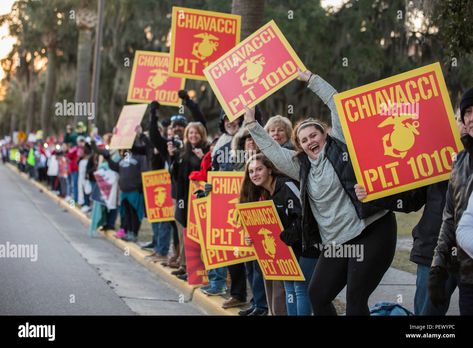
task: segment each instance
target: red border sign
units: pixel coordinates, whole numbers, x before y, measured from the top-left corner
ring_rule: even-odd
[[[240,218],[245,230],[251,236],[259,265],[266,280],[290,280],[297,281],[305,279],[292,249],[281,241],[279,236],[283,229],[273,200],[250,203],[238,204],[237,206],[240,213]]]
[[[241,187],[244,176],[244,172],[208,172],[208,180],[212,187],[212,191],[209,196],[208,208],[207,231],[207,241],[209,249],[213,249],[237,251],[251,251],[254,249],[245,242],[245,233],[239,219],[238,212],[236,205],[239,201]]]
[[[170,53],[171,59],[170,67],[169,71],[172,76],[177,76],[200,80],[206,80],[202,70],[237,44],[240,40],[240,36],[241,16],[232,14],[198,10],[179,7],[173,7],[172,12],[172,32]]]
[[[255,251],[240,251],[236,248],[234,251],[226,250],[209,249],[206,236],[207,216],[208,197],[204,198],[196,199],[193,202],[193,210],[195,215],[195,219],[200,241],[202,253],[202,260],[207,270],[231,265],[251,261],[256,259]]]
[[[455,123],[453,111],[439,62],[335,95],[334,98],[358,183],[366,188],[368,195],[365,202],[449,179],[454,156],[462,149],[459,133]]]
[[[169,64],[170,58],[168,53],[164,53],[149,51],[144,51],[136,50],[134,58],[132,72],[129,85],[127,101],[141,103],[156,100],[162,105],[173,106],[181,106],[181,101],[178,95],[178,91],[184,89],[185,85],[185,79],[178,77],[169,76]]]
[[[149,222],[155,222],[174,221],[174,207],[171,195],[171,178],[169,172],[165,169],[161,170],[142,172],[142,181],[145,203],[147,214],[147,218]]]
[[[274,21],[269,22],[206,68],[204,73],[226,114],[230,120],[234,120],[245,112],[244,106],[252,107],[260,102],[297,77],[298,69],[307,70]]]

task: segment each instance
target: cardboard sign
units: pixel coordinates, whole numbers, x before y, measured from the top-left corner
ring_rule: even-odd
[[[144,172],[142,174],[142,182],[145,201],[145,205],[147,214],[147,218],[149,222],[155,222],[174,221],[174,207],[171,195],[171,178],[168,170],[163,169],[159,170]]]
[[[131,76],[129,85],[127,102],[148,103],[152,101],[157,100],[160,104],[170,106],[181,106],[181,101],[178,95],[178,91],[184,89],[185,85],[185,79],[177,77],[173,77],[169,76],[169,62],[170,58],[168,53],[164,53],[148,51],[143,51],[137,50],[135,54]]]
[[[368,194],[364,202],[449,179],[452,166],[453,157],[462,149],[458,130],[455,121],[453,111],[439,63],[436,63],[385,79],[335,95],[334,98],[358,183],[364,186]]]
[[[198,10],[179,7],[173,7],[172,16],[172,36],[170,52],[171,60],[169,72],[173,76],[177,76],[200,80],[206,80],[202,70],[237,44],[240,40],[240,36],[241,16],[231,14]]]
[[[302,272],[292,249],[281,241],[279,236],[283,229],[276,209],[272,200],[251,203],[237,204],[241,220],[246,232],[251,236],[259,265],[266,280],[305,280]]]
[[[186,232],[188,238],[200,244],[199,234],[198,234],[193,205],[192,202],[197,199],[194,193],[198,190],[204,190],[205,181],[198,181],[190,180],[190,183],[188,195],[188,204],[187,221],[187,225]]]
[[[131,149],[136,136],[136,132],[135,130],[138,125],[140,125],[142,119],[148,105],[146,104],[140,104],[136,105],[128,105],[124,106],[121,112],[112,137],[110,145],[110,149]]]
[[[241,187],[244,176],[244,172],[208,172],[208,180],[212,187],[212,191],[209,196],[208,209],[207,229],[206,234],[208,248],[212,249],[236,251],[253,251],[252,247],[245,242],[245,233],[240,221],[238,212],[236,205],[239,201]]]
[[[200,241],[202,253],[202,258],[206,270],[222,267],[245,262],[255,260],[256,258],[254,251],[240,251],[236,248],[234,251],[226,250],[209,249],[208,246],[206,231],[207,221],[207,213],[208,197],[204,198],[196,199],[193,202],[193,211],[195,215],[195,219]]]
[[[188,284],[193,285],[203,285],[208,283],[208,275],[204,265],[201,259],[201,251],[200,244],[193,241],[188,238],[185,230],[184,233],[184,243],[186,259],[186,269],[188,276]]]
[[[242,42],[206,68],[204,73],[226,114],[231,122],[245,112],[244,106],[252,107],[260,102],[297,77],[299,67],[304,72],[305,67],[277,26],[274,21],[270,21]]]

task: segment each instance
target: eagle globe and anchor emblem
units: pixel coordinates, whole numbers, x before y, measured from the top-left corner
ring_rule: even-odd
[[[412,114],[405,114],[397,116],[391,116],[379,124],[377,128],[382,128],[388,126],[393,126],[393,132],[384,135],[382,139],[383,142],[384,154],[396,158],[405,158],[409,150],[414,146],[416,138],[420,133],[418,129],[420,125],[419,121],[415,121],[411,123],[407,122],[408,120],[419,117],[418,115]]]

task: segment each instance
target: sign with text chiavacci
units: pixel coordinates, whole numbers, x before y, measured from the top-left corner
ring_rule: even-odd
[[[240,214],[240,218],[245,230],[251,237],[259,265],[266,280],[289,280],[296,281],[305,279],[292,249],[281,241],[279,236],[283,228],[276,209],[272,200],[240,204],[236,205]]]
[[[245,112],[244,106],[252,107],[260,102],[297,77],[298,69],[307,70],[274,21],[270,21],[206,68],[204,73],[227,116],[232,121]]]
[[[181,101],[178,95],[178,91],[184,89],[185,83],[185,79],[178,77],[169,76],[169,63],[170,59],[168,53],[155,52],[151,51],[143,51],[137,50],[135,54],[131,76],[129,85],[127,102],[148,103],[155,100],[163,105],[170,106],[177,106],[181,105]]]
[[[238,252],[241,251],[251,251],[254,249],[245,242],[245,233],[241,224],[236,204],[239,203],[240,192],[244,176],[244,172],[208,172],[208,181],[212,186],[212,191],[209,196],[208,208],[207,212],[208,216],[207,223],[207,244],[209,249],[229,250]]]
[[[453,159],[462,148],[451,104],[439,62],[334,95],[334,98],[358,184],[363,185],[368,195],[365,202],[445,180],[450,177]]]
[[[186,77],[191,79],[206,80],[202,70],[237,44],[240,40],[240,36],[241,16],[232,14],[198,10],[179,7],[173,7],[172,14],[172,26],[170,56],[171,56],[170,73],[173,76]]]
[[[138,104],[136,105],[125,105],[122,110],[119,117],[118,121],[114,129],[110,145],[110,149],[131,149],[136,135],[136,127],[140,124],[144,114],[148,105],[146,104]]]
[[[195,215],[195,219],[199,237],[202,253],[202,260],[204,263],[206,270],[218,268],[235,264],[251,261],[256,259],[255,253],[252,251],[244,251],[236,249],[234,250],[224,250],[210,249],[208,246],[206,231],[207,223],[207,215],[208,197],[204,198],[196,199],[193,202],[193,211]]]
[[[147,217],[149,222],[155,222],[174,221],[174,208],[171,193],[171,178],[169,172],[165,169],[161,170],[142,172],[142,181]]]

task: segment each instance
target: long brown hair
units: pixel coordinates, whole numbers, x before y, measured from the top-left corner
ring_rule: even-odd
[[[241,189],[240,198],[240,203],[257,202],[255,201],[265,200],[270,198],[270,193],[265,188],[255,185],[251,180],[249,176],[249,167],[250,163],[254,161],[258,161],[262,163],[265,167],[271,170],[271,174],[273,181],[276,180],[276,176],[281,174],[270,160],[265,156],[261,153],[257,153],[249,158],[245,166],[245,174]]]
[[[315,128],[321,132],[323,134],[327,133],[328,125],[323,122],[319,120],[311,118],[307,118],[309,119],[302,120],[297,123],[293,130],[292,135],[292,141],[295,147],[296,152],[296,156],[304,152],[300,143],[298,136],[299,131],[304,128],[311,126]]]

